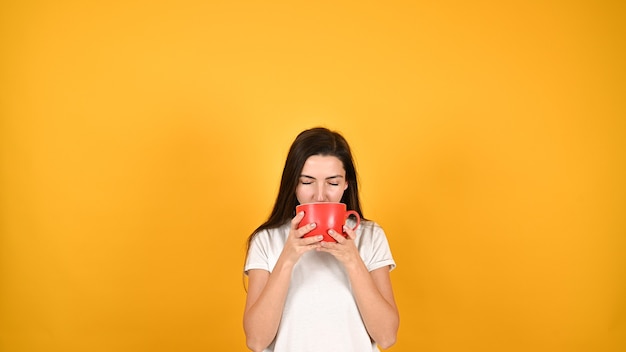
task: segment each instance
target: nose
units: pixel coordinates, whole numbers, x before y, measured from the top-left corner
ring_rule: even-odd
[[[325,200],[324,195],[324,185],[322,184],[320,184],[315,195],[315,201],[318,202],[322,202]]]

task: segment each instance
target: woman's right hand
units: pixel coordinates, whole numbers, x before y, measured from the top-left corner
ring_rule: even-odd
[[[322,235],[307,237],[302,237],[311,231],[316,227],[316,223],[310,223],[298,228],[299,224],[304,216],[304,212],[300,211],[291,221],[291,225],[289,234],[281,255],[287,260],[295,264],[299,259],[303,253],[321,247],[321,241],[324,237]]]

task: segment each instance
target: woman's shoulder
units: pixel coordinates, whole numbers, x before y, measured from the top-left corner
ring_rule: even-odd
[[[369,220],[362,221],[357,232],[356,244],[363,258],[367,258],[367,263],[382,262],[387,263],[389,259],[389,264],[395,266],[391,258],[389,243],[385,232],[379,223]],[[368,269],[372,270],[376,267],[368,265]]]
[[[253,236],[253,241],[260,241],[265,242],[269,241],[278,237],[283,237],[280,235],[288,234],[289,230],[289,222],[279,226],[262,229],[257,231]]]
[[[380,224],[372,220],[362,220],[359,225],[357,231],[357,235],[363,238],[364,240],[377,241],[381,239],[385,239],[386,235],[384,230]]]
[[[372,220],[362,220],[359,225],[359,226],[362,230],[373,231],[383,231],[382,227],[376,222]]]

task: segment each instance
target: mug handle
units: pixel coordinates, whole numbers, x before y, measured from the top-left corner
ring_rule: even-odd
[[[345,217],[344,222],[345,224],[345,220],[347,220],[350,215],[354,215],[356,217],[357,221],[357,223],[354,228],[351,229],[354,231],[358,228],[360,224],[360,219],[361,221],[359,214],[354,210],[349,210],[351,211],[347,211]]]

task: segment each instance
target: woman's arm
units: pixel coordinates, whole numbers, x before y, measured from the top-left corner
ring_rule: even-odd
[[[362,261],[347,269],[356,302],[367,330],[371,337],[381,348],[386,349],[393,345],[396,340],[399,323],[399,314],[396,305],[392,289],[389,273],[389,267],[387,266],[369,272]]]
[[[244,329],[248,348],[255,352],[264,350],[270,344],[274,338],[278,329],[283,310],[292,270],[292,266],[286,265],[282,265],[278,263],[271,274],[264,270],[255,269],[248,272],[248,291],[244,315]]]
[[[279,326],[291,278],[293,268],[303,253],[319,247],[322,236],[302,238],[302,236],[314,229],[315,224],[306,225],[298,229],[297,227],[304,214],[301,212],[292,220],[290,232],[282,252],[272,272],[258,269],[248,270],[248,289],[243,322],[247,346],[253,351],[262,351],[274,340]]]
[[[349,236],[345,238],[331,230],[330,234],[338,243],[322,242],[320,250],[331,253],[343,264],[347,271],[354,296],[360,313],[370,337],[383,349],[388,348],[395,343],[399,324],[399,315],[393,293],[388,266],[383,267],[369,272],[359,254],[354,241],[356,235],[351,229],[344,229]]]

